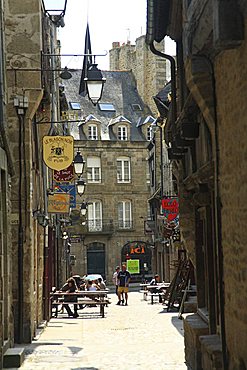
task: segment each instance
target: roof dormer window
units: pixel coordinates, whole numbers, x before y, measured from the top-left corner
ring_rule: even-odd
[[[128,140],[128,134],[127,127],[125,125],[121,125],[119,126],[118,127],[118,140],[122,140],[124,141]]]
[[[92,124],[88,126],[88,139],[91,140],[98,140],[98,130],[97,125],[93,124],[95,125]]]

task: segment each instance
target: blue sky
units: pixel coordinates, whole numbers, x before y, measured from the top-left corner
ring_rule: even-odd
[[[62,48],[61,52],[64,54],[82,54],[84,51],[84,44],[86,24],[88,18],[91,38],[92,52],[96,54],[103,54],[111,48],[112,42],[119,41],[121,44],[129,40],[133,43],[135,43],[136,38],[146,33],[146,0],[68,0],[65,18],[65,28],[58,28],[58,37],[61,42]],[[67,57],[62,59],[62,66],[66,65],[71,68],[81,68],[83,58],[75,57]],[[109,55],[96,58],[96,61],[101,69],[109,69]],[[171,51],[173,53],[172,49],[169,45],[167,52]]]

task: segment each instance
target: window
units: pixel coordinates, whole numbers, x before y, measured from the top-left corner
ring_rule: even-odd
[[[150,126],[148,126],[147,129],[147,140],[150,141],[152,140],[153,135],[152,131],[152,127]]]
[[[131,202],[129,201],[123,201],[118,203],[118,224],[119,228],[124,229],[128,229],[132,228],[132,223],[131,206]]]
[[[101,201],[94,201],[89,203],[88,206],[88,230],[92,232],[97,231],[101,231],[102,229],[102,205]]]
[[[120,126],[118,126],[118,139],[121,140],[126,140],[128,139],[127,134],[127,127],[122,125]]]
[[[81,110],[81,106],[79,102],[69,102],[70,106],[72,110]]]
[[[87,160],[87,179],[89,183],[96,182],[101,182],[101,162],[100,157],[88,157]]]
[[[127,157],[117,158],[117,182],[119,183],[123,183],[130,182],[131,178],[130,165],[130,158]]]
[[[101,111],[105,111],[114,112],[115,110],[115,108],[113,104],[111,103],[98,103],[99,108]]]
[[[91,140],[97,140],[98,138],[97,126],[95,125],[89,125],[88,128],[88,139]]]
[[[142,109],[140,105],[138,104],[132,104],[132,107],[133,111],[141,111]]]

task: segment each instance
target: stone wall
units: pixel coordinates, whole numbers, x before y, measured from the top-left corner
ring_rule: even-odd
[[[33,153],[32,120],[42,97],[42,90],[40,78],[40,72],[18,71],[17,68],[40,68],[41,32],[41,19],[40,4],[38,0],[31,2],[21,2],[13,0],[7,0],[5,14],[7,82],[7,112],[11,151],[13,155],[15,174],[12,178],[11,198],[12,206],[12,217],[16,216],[20,223],[19,206],[19,200],[21,195],[22,203],[23,239],[23,281],[19,281],[18,266],[18,255],[20,236],[18,232],[18,223],[12,226],[12,261],[13,265],[12,278],[15,283],[13,287],[13,301],[15,324],[15,340],[20,340],[20,324],[23,328],[23,340],[27,342],[31,341],[38,323],[42,318],[42,289],[43,265],[39,256],[43,254],[43,241],[39,245],[37,235],[40,230],[34,235],[32,219],[33,205],[33,192],[37,189],[33,188],[35,173],[33,173]],[[18,117],[17,112],[14,107],[13,98],[18,95],[28,97],[29,105],[24,117]],[[22,186],[21,194],[19,190],[19,181],[20,172],[19,149],[22,144],[19,139],[19,128],[21,131],[25,149],[25,159],[21,161],[22,172],[21,176]],[[19,283],[23,285],[23,325],[18,321],[19,295],[20,287]]]
[[[101,174],[102,179],[101,183],[89,183],[82,198],[88,202],[99,199],[102,203],[103,225],[113,219],[113,232],[107,234],[99,232],[95,234],[89,232],[85,233],[85,229],[81,225],[76,232],[85,235],[84,243],[72,243],[71,254],[75,254],[77,260],[76,264],[72,269],[73,272],[82,275],[87,272],[86,253],[86,245],[95,242],[105,243],[106,261],[105,265],[107,282],[111,284],[112,275],[115,270],[115,266],[121,264],[121,251],[123,246],[129,241],[139,240],[146,241],[147,237],[144,233],[144,220],[147,215],[147,200],[150,194],[149,185],[146,180],[146,174],[147,142],[119,142],[99,141],[76,142],[78,146],[83,146],[83,157],[95,155],[101,158]],[[118,229],[118,201],[129,200],[132,204],[132,212],[133,228],[127,229]],[[123,156],[130,157],[131,163],[131,183],[118,183],[117,179],[116,158]],[[72,227],[74,233],[75,229]]]
[[[247,354],[246,350],[247,336],[247,315],[246,311],[247,299],[247,272],[246,268],[247,254],[246,242],[247,238],[246,218],[247,214],[246,196],[247,192],[247,152],[246,139],[247,125],[246,112],[247,106],[246,93],[247,69],[246,65],[247,55],[247,32],[245,40],[239,48],[233,50],[225,51],[218,55],[215,62],[215,72],[217,95],[218,121],[220,156],[220,194],[222,206],[222,238],[224,258],[225,304],[226,332],[227,345],[230,358],[230,369],[237,369],[242,360],[247,368]]]
[[[166,70],[166,60],[155,55],[149,50],[145,42],[145,36],[141,36],[136,39],[136,45],[132,45],[129,43],[121,45],[117,42],[113,42],[113,47],[110,51],[110,70],[132,70],[136,80],[138,91],[145,104],[149,106],[154,115],[158,113],[156,106],[153,100],[153,96],[157,94],[164,86],[167,81]],[[155,47],[164,53],[164,41],[159,44],[156,43]]]

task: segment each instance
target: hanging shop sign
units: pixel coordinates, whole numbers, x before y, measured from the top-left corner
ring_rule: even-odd
[[[56,193],[52,195],[48,195],[48,213],[69,213],[70,205],[70,195],[65,193]]]
[[[139,274],[140,272],[140,263],[139,259],[134,260],[130,259],[128,260],[127,261],[127,269],[130,273],[131,274]]]
[[[74,138],[71,136],[43,136],[43,159],[46,165],[50,168],[59,171],[65,169],[72,164],[73,159],[74,155]]]
[[[178,226],[179,220],[179,205],[178,198],[176,197],[165,197],[167,198],[163,198],[161,202],[161,210],[162,214],[164,217],[164,221],[165,225],[167,223],[171,225]]]
[[[64,183],[71,182],[73,181],[75,177],[74,172],[74,168],[73,164],[66,168],[58,171],[56,170],[53,171],[53,179],[58,183]]]
[[[56,183],[54,186],[54,189],[55,193],[67,193],[69,196],[70,204],[70,208],[76,208],[76,188],[75,184],[60,184]]]

